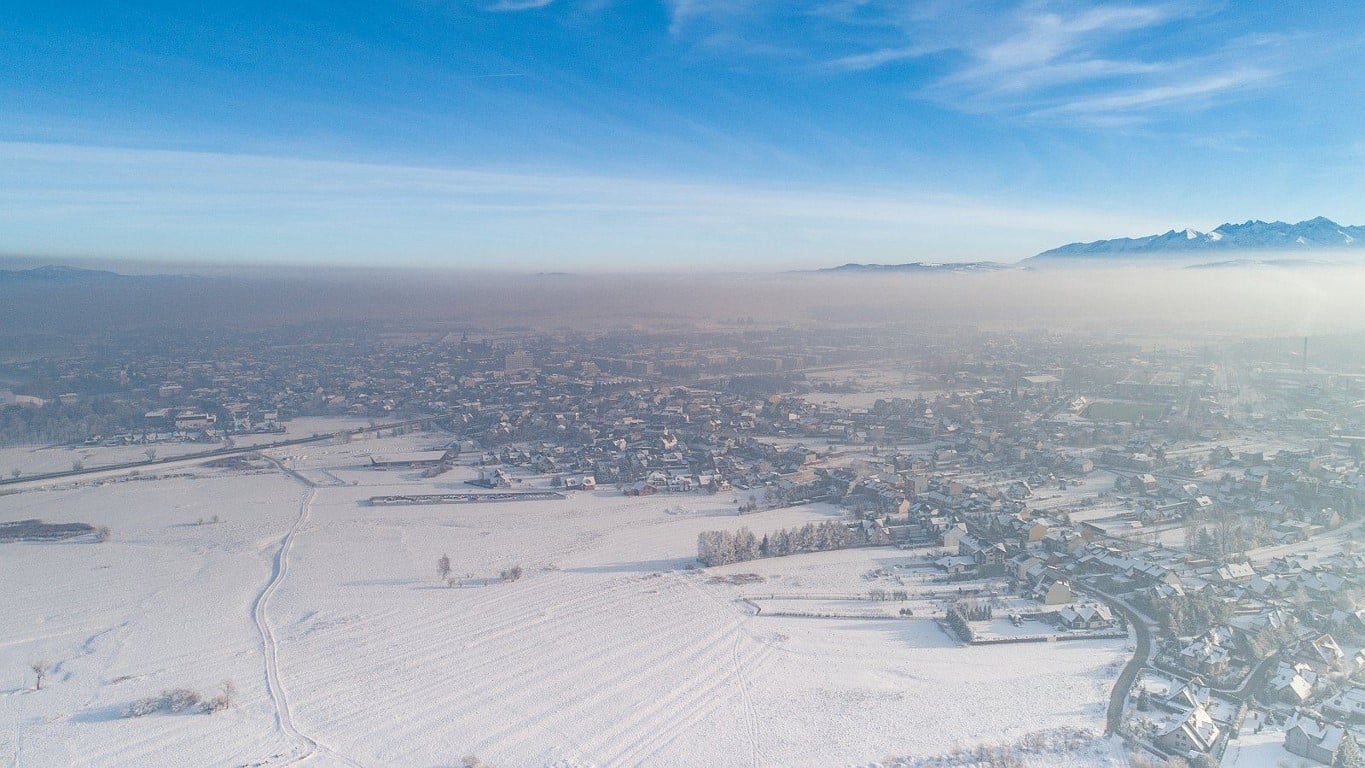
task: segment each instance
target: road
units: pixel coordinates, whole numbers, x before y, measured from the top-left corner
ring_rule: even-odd
[[[1132,658],[1124,667],[1111,690],[1106,719],[1106,735],[1116,734],[1121,724],[1126,701],[1139,672],[1150,660],[1152,629],[1147,620],[1124,602],[1087,583],[1081,586],[1089,593],[1101,600],[1113,610],[1121,614],[1133,629],[1136,637],[1136,649]]]

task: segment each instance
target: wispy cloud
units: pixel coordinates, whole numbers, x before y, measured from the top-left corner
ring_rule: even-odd
[[[734,18],[750,11],[753,4],[750,0],[666,0],[670,16],[670,34],[680,35],[691,25],[703,20],[724,20]]]
[[[770,27],[785,28],[773,21],[775,13],[811,19],[814,32],[804,40],[813,69],[827,75],[856,74],[900,64],[913,96],[966,112],[1006,114],[1021,118],[1095,122],[1107,120],[1136,121],[1165,110],[1202,108],[1218,103],[1218,95],[1244,94],[1269,83],[1294,64],[1284,52],[1293,33],[1260,31],[1224,36],[1216,27],[1226,9],[1201,0],[1171,0],[1167,2],[1097,2],[1093,0],[926,0],[908,5],[890,0],[800,0],[777,7],[753,0],[672,0],[674,34],[706,25],[710,32],[744,25],[746,39],[760,43],[758,18],[767,18]],[[798,43],[786,34],[782,43],[790,48]],[[1190,34],[1203,25],[1211,27],[1207,34]]]
[[[553,0],[496,0],[498,1],[486,6],[486,10],[494,12],[509,12],[531,10],[546,7],[555,1]]]
[[[972,59],[968,65],[947,78],[945,82],[968,85],[984,90],[1027,90],[1056,84],[1143,73],[1161,69],[1159,65],[1136,60],[1106,58],[1099,54],[1107,41],[1126,32],[1150,28],[1171,21],[1176,15],[1164,7],[1130,7],[1117,8],[1098,7],[1068,14],[1047,10],[1032,10],[1017,14],[1013,23],[1018,29],[1002,39],[970,44],[962,50]]]
[[[825,67],[836,70],[853,71],[864,71],[878,68],[893,63],[921,57],[933,52],[934,49],[911,46],[901,46],[880,49],[863,53],[850,54],[833,59],[825,63]]]
[[[1278,74],[1271,59],[1251,68],[1243,63],[1250,49],[1263,49],[1277,41],[1250,37],[1195,51],[1168,51],[1163,55],[1136,56],[1131,51],[1148,49],[1165,50],[1165,46],[1140,44],[1167,33],[1173,24],[1197,21],[1201,7],[1168,4],[1104,6],[1058,10],[1049,5],[1029,4],[1017,10],[1000,38],[970,42],[959,49],[967,63],[920,90],[923,95],[977,112],[1007,112],[1035,119],[1072,119],[1109,124],[1138,121],[1158,110],[1201,108],[1215,103],[1218,97],[1264,85]]]
[[[1206,103],[1209,99],[1241,89],[1260,85],[1276,76],[1273,71],[1257,68],[1249,68],[1210,76],[1188,82],[1156,85],[1083,98],[1037,112],[1036,116],[1063,114],[1082,115],[1112,115],[1118,113],[1128,113],[1179,104]]]

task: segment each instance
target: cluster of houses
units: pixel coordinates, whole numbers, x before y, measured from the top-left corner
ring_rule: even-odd
[[[897,544],[936,544],[946,550],[935,562],[948,578],[1006,577],[1042,606],[1056,606],[1060,625],[1082,631],[1115,625],[1114,610],[1094,594],[1128,602],[1150,616],[1168,617],[1212,611],[1209,624],[1189,634],[1179,620],[1153,620],[1157,667],[1189,681],[1181,698],[1166,700],[1167,714],[1146,738],[1162,754],[1221,754],[1249,705],[1279,709],[1299,727],[1287,729],[1286,750],[1315,759],[1354,740],[1352,728],[1365,722],[1365,654],[1342,651],[1365,641],[1365,556],[1349,549],[1307,558],[1315,543],[1353,521],[1365,493],[1358,456],[1330,442],[1311,455],[1295,449],[1274,454],[1218,449],[1172,458],[1163,447],[1128,442],[1121,453],[1148,457],[1147,472],[1107,470],[1124,481],[1093,504],[1111,504],[1119,493],[1140,513],[1113,527],[1069,520],[1085,506],[1069,505],[1065,513],[1033,506],[1040,496],[1083,478],[1087,468],[1065,459],[1043,467],[1025,462],[984,482],[978,465],[940,447],[913,456],[895,453],[870,460],[855,477],[846,470],[816,471],[848,484],[842,503],[863,511]],[[1206,546],[1203,537],[1217,537],[1234,525],[1245,538],[1238,549]],[[1239,551],[1259,547],[1283,552],[1252,564]],[[1142,535],[1148,529],[1172,534],[1161,538]],[[1205,536],[1186,536],[1191,526]]]

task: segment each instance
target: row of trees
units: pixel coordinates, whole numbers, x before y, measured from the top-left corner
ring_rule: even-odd
[[[827,521],[818,524],[812,523],[789,529],[781,529],[760,539],[746,527],[735,531],[704,531],[698,535],[698,559],[703,565],[712,566],[745,561],[766,557],[774,557],[805,552],[836,550],[866,543],[858,532],[839,522]]]
[[[25,407],[7,408],[0,412],[0,445],[40,443],[47,444],[66,444],[80,442],[96,435],[106,435],[137,430],[144,422],[145,407],[109,398],[89,398],[70,405],[54,401],[39,407]]]

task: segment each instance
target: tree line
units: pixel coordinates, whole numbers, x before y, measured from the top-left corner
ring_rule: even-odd
[[[0,409],[0,445],[39,444],[66,444],[80,442],[95,436],[137,431],[145,421],[144,414],[147,409],[139,405],[107,398],[89,398],[70,405],[54,401],[38,407],[22,406]]]
[[[846,548],[867,543],[860,529],[856,531],[839,522],[825,521],[776,531],[759,538],[746,527],[733,531],[704,531],[698,535],[698,560],[705,566],[715,566],[767,557],[776,557],[805,552],[825,551]]]

